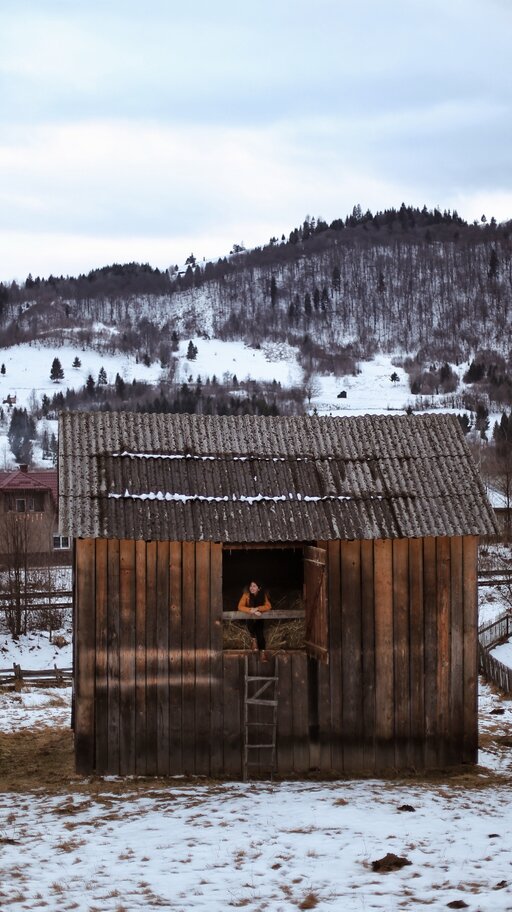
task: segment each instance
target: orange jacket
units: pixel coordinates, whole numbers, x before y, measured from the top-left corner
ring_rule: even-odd
[[[249,602],[250,594],[249,592],[244,592],[241,597],[238,604],[238,611],[244,612],[250,614],[251,610]],[[256,608],[260,613],[264,613],[269,611],[272,607],[267,594],[265,592],[264,599],[264,603]]]

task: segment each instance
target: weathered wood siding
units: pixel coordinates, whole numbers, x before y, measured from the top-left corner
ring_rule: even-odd
[[[332,768],[348,772],[375,770],[439,767],[477,760],[477,539],[473,537],[448,538],[365,542],[336,542],[328,544],[329,560],[330,667],[319,667],[319,695],[330,693],[330,725],[322,706],[324,755],[330,744]],[[328,768],[325,757],[320,767]]]
[[[101,540],[76,542],[76,709],[75,720],[77,770],[129,774],[166,775],[178,773],[205,774],[222,772],[223,700],[221,589],[222,546],[208,543],[142,542]]]
[[[477,594],[475,537],[414,540],[327,543],[329,662],[325,665],[296,650],[279,656],[278,773],[309,771],[351,773],[440,766],[477,760]],[[79,540],[75,549],[75,738],[77,771],[145,775],[199,774],[240,777],[242,770],[244,655],[222,651],[222,545],[214,543],[151,542]],[[250,656],[251,669],[257,670],[258,657]]]

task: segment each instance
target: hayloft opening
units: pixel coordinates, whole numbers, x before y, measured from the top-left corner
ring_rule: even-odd
[[[304,548],[300,545],[289,547],[224,547],[223,552],[224,649],[250,649],[250,637],[245,622],[230,616],[236,610],[244,588],[253,580],[259,581],[268,592],[273,609],[265,619],[265,637],[268,650],[305,649],[306,634],[304,591]]]

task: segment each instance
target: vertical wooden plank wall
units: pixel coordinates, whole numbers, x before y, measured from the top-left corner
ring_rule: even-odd
[[[77,772],[86,773],[92,770],[95,764],[94,724],[95,708],[95,596],[94,588],[95,564],[94,541],[78,542],[75,551],[76,569],[75,573],[76,585],[76,600],[80,610],[75,613],[75,633],[76,643],[75,674],[75,754]]]
[[[212,776],[218,776],[224,771],[223,738],[223,661],[222,578],[222,548],[218,546],[210,550],[210,645],[211,649],[210,668],[210,707],[209,734],[211,747],[210,760],[210,772]]]
[[[169,772],[172,776],[181,773],[183,769],[182,754],[182,698],[183,676],[182,623],[182,548],[180,542],[170,542],[169,547],[169,670],[170,677],[169,690],[170,723]]]
[[[375,721],[376,743],[376,768],[386,769],[394,767],[395,761],[395,700],[394,677],[393,602],[393,559],[392,542],[388,540],[374,541],[374,600],[375,622]]]
[[[420,769],[425,765],[424,747],[425,737],[425,644],[424,598],[423,541],[419,539],[412,539],[409,544],[409,579],[410,601],[410,696],[411,718],[411,754],[410,759],[412,767]]]
[[[332,542],[327,545],[330,661],[308,670],[307,655],[295,652],[280,659],[280,699],[278,715],[278,769],[281,774],[313,768],[344,773],[441,766],[446,763],[475,762],[477,743],[477,621],[476,537],[401,541]],[[75,547],[76,605],[75,729],[77,770],[160,776],[181,773],[237,776],[241,774],[244,656],[222,653],[222,545],[213,543],[81,541]]]
[[[342,708],[343,691],[342,684],[342,652],[345,647],[342,631],[342,613],[340,609],[341,585],[341,554],[339,541],[327,542],[328,573],[327,577],[328,591],[329,657],[328,675],[322,668],[318,669],[324,684],[323,688],[318,695],[321,702],[318,713],[320,744],[324,745],[319,760],[320,768],[344,769],[343,741],[340,722],[343,715]],[[330,741],[330,751],[327,749]]]
[[[361,613],[362,635],[361,641],[362,661],[362,704],[363,738],[364,751],[363,756],[363,769],[375,770],[375,740],[376,736],[375,723],[375,637],[374,610],[374,592],[375,584],[373,546],[373,541],[362,541],[361,546]]]
[[[343,543],[341,550],[341,598],[342,602],[341,621],[342,661],[342,724],[343,760],[345,769],[362,769],[364,741],[363,734],[363,713],[362,696],[363,692],[362,661],[362,616],[361,593],[361,549],[359,540]],[[349,655],[351,659],[347,661]]]
[[[476,556],[477,538],[455,538],[329,543],[329,567],[330,655],[332,769],[347,773],[373,770],[426,768],[475,761],[477,737],[477,607]],[[327,769],[324,756],[321,769]]]
[[[464,715],[463,740],[463,762],[477,762],[478,732],[477,702],[478,682],[478,616],[477,561],[478,539],[474,537],[464,537],[463,542],[463,606],[464,628],[463,655],[463,671],[464,693],[463,697]]]
[[[448,744],[449,748],[447,763],[460,761],[460,751],[464,741],[464,596],[463,538],[455,537],[450,540],[450,570],[451,602],[450,639],[449,648],[450,652],[449,705],[449,720],[448,724],[450,736]]]
[[[121,774],[129,774],[135,770],[135,661],[136,657],[135,642],[135,588],[134,584],[135,562],[135,541],[121,541],[119,554],[120,572],[119,669],[120,730],[119,737],[119,766]]]
[[[451,739],[450,724],[450,636],[451,610],[451,565],[450,538],[437,538],[436,545],[437,599],[436,603],[437,621],[437,709],[436,732],[438,744],[438,760],[440,765],[445,765],[449,760],[449,753],[448,744]]]
[[[411,751],[411,692],[410,629],[409,546],[407,539],[393,541],[393,599],[394,703],[395,724],[394,729],[395,751],[395,765],[398,770],[412,766]]]
[[[146,587],[145,591],[146,609],[146,769],[147,775],[156,775],[158,771],[157,758],[157,694],[158,690],[157,669],[156,597],[157,571],[156,563],[157,557],[157,545],[156,541],[146,542],[146,570],[145,575]]]
[[[170,620],[169,575],[169,542],[156,542],[156,632],[157,712],[156,724],[157,738],[157,770],[159,775],[169,774],[170,738],[170,652],[169,634]]]
[[[107,554],[108,593],[106,627],[107,631],[107,737],[108,741],[107,750],[109,771],[121,772],[120,755],[120,541],[108,542]]]
[[[187,543],[79,540],[76,544],[76,635],[77,639],[75,736],[77,769],[82,772],[160,775],[183,773],[220,774],[223,770],[222,629],[221,613],[222,547],[214,543]]]
[[[438,750],[439,744],[436,727],[437,718],[437,608],[436,542],[434,538],[425,538],[423,542],[423,582],[424,604],[424,709],[425,713],[424,724],[424,762],[426,767],[435,767],[441,765]]]
[[[147,714],[146,710],[147,702],[146,653],[146,572],[147,553],[146,543],[142,541],[136,541],[135,546],[135,646],[136,653],[135,658],[135,771],[137,775],[147,775]],[[101,543],[97,541],[97,547]]]
[[[94,573],[94,583],[96,595],[95,642],[95,676],[93,668],[93,681],[95,679],[95,768],[99,773],[107,772],[109,768],[108,761],[108,677],[107,660],[108,656],[107,635],[108,603],[107,565],[108,549],[106,540],[96,541],[94,567],[87,570]],[[83,543],[79,542],[78,546],[79,550],[83,550]]]

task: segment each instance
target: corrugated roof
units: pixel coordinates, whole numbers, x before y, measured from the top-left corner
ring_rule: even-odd
[[[74,536],[164,540],[211,540],[229,542],[259,542],[390,538],[489,534],[496,531],[495,518],[456,418],[451,415],[332,417],[238,417],[83,412],[61,414],[59,440],[60,532]]]

